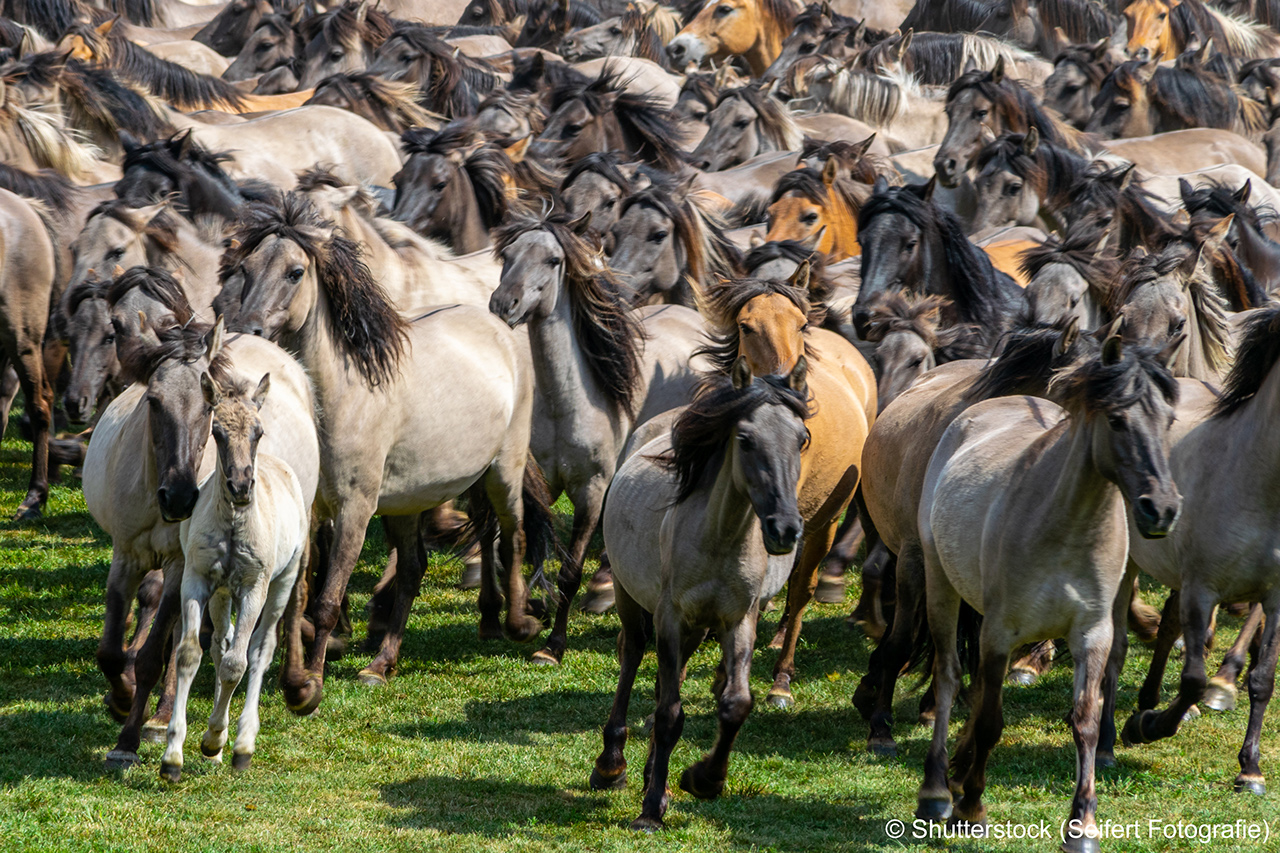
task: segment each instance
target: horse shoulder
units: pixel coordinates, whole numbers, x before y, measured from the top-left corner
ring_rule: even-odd
[[[675,495],[675,479],[655,459],[670,450],[670,438],[668,430],[647,443],[628,458],[618,470],[610,485],[602,519],[605,546],[609,553],[615,580],[645,610],[652,613],[657,607],[661,584],[661,557],[658,545],[660,526]]]

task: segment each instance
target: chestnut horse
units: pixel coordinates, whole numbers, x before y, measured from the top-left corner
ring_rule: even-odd
[[[1155,59],[1159,61],[1172,60],[1188,49],[1212,39],[1220,52],[1230,56],[1251,59],[1272,57],[1280,53],[1280,37],[1263,24],[1238,19],[1197,0],[1135,0],[1124,7],[1128,38],[1126,50],[1129,57],[1142,60]]]
[[[691,66],[696,69],[707,57],[718,63],[734,56],[742,56],[754,77],[761,76],[781,53],[783,41],[791,31],[793,20],[802,10],[795,0],[707,0],[699,12],[666,47],[673,69],[684,70]]]

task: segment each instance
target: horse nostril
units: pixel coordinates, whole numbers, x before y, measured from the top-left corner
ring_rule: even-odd
[[[684,54],[685,50],[685,46],[680,43],[675,43],[667,45],[667,53],[673,58],[678,58]]]

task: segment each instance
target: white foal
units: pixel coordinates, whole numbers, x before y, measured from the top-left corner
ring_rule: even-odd
[[[181,523],[180,536],[185,562],[182,584],[182,627],[177,659],[177,693],[160,770],[161,778],[177,782],[181,775],[187,699],[202,656],[198,635],[203,609],[207,602],[214,628],[211,650],[217,673],[213,710],[200,747],[204,755],[219,762],[227,737],[231,696],[248,667],[249,680],[234,749],[233,768],[248,768],[259,728],[258,705],[263,678],[276,650],[276,629],[292,592],[308,542],[308,509],[298,479],[289,466],[274,456],[256,454],[263,429],[258,414],[269,388],[269,373],[253,391],[249,384],[204,375],[200,378],[205,400],[213,411],[212,432],[216,445],[216,469],[201,485],[199,498],[191,518]]]

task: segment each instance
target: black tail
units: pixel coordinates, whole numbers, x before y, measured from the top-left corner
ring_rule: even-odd
[[[959,609],[957,629],[957,648],[960,660],[962,675],[971,675],[979,669],[979,640],[983,617],[966,602],[962,601]],[[928,626],[926,615],[922,612],[918,616],[913,632],[913,643],[906,670],[919,673],[919,679],[912,690],[919,690],[932,678],[934,657],[937,652]]]

